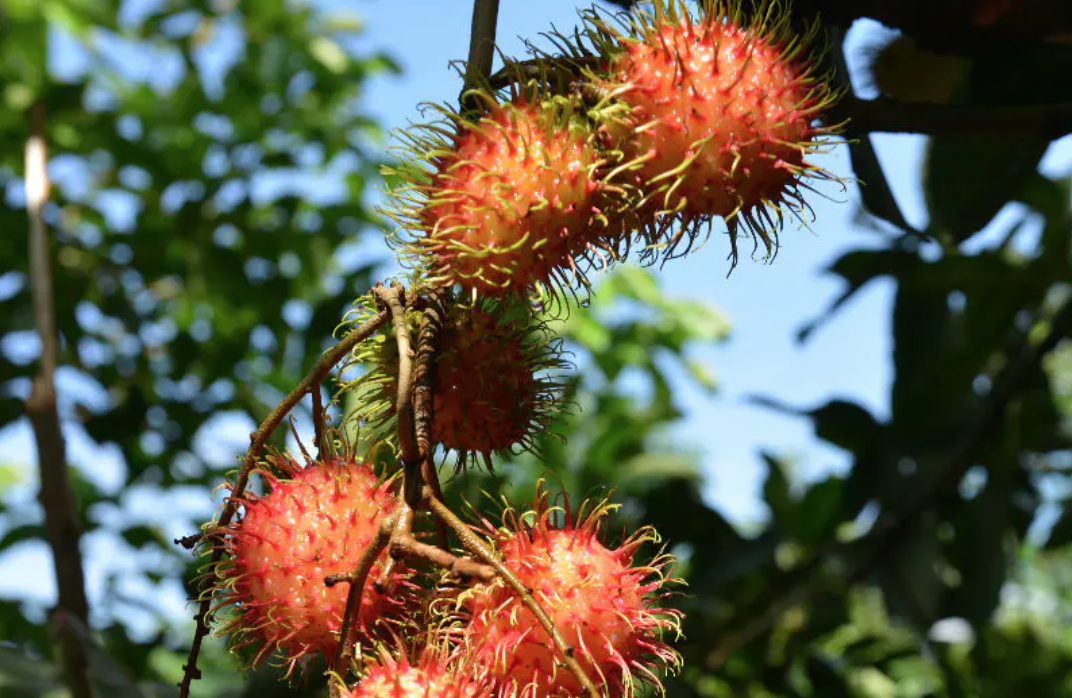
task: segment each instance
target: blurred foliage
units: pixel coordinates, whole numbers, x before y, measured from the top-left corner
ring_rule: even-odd
[[[679,389],[717,390],[717,381],[693,350],[727,338],[728,322],[709,305],[665,296],[650,273],[627,267],[604,277],[589,307],[575,311],[560,327],[583,370],[570,377],[569,394],[578,409],[540,438],[541,460],[524,455],[489,472],[467,472],[447,482],[448,497],[482,505],[485,489],[523,502],[540,476],[563,488],[572,501],[611,494],[622,505],[613,527],[653,523],[680,559],[688,584],[684,672],[667,686],[670,695],[709,698],[876,698],[1065,696],[1072,686],[1072,343],[1062,343],[1015,393],[996,427],[982,429],[997,377],[1048,330],[1055,313],[1072,295],[1072,181],[1042,176],[1037,167],[1049,144],[1022,133],[1020,138],[932,137],[923,171],[930,241],[908,229],[867,136],[851,146],[853,168],[863,181],[861,220],[882,237],[837,259],[828,269],[846,288],[829,310],[801,326],[802,341],[873,279],[894,281],[891,413],[885,420],[846,400],[796,407],[769,395],[766,404],[811,421],[817,438],[852,455],[848,471],[804,482],[783,454],[765,453],[767,519],[746,532],[735,528],[702,498],[701,453],[675,439]],[[220,420],[253,426],[315,360],[351,299],[371,282],[372,266],[353,263],[353,246],[367,230],[379,235],[365,195],[375,175],[380,127],[361,115],[361,88],[372,75],[394,69],[389,59],[351,50],[361,23],[282,0],[231,1],[0,0],[0,220],[8,233],[0,237],[0,429],[19,423],[36,352],[29,305],[21,165],[28,107],[46,103],[55,193],[46,213],[53,230],[67,434],[98,445],[122,464],[117,478],[75,458],[75,484],[87,540],[137,564],[108,566],[105,597],[94,599],[93,630],[75,629],[90,655],[93,682],[100,696],[173,696],[191,629],[165,601],[193,572],[191,559],[169,541],[212,513],[209,493],[244,445],[218,442]],[[1072,44],[1026,41],[1007,50],[977,41],[943,77],[960,82],[918,100],[973,106],[1068,103]],[[46,610],[14,598],[0,601],[0,695],[63,695]],[[199,695],[322,695],[322,681],[289,687],[266,668],[245,676],[215,641],[202,655]],[[0,462],[0,560],[42,537],[41,516],[14,467]],[[907,84],[894,70],[919,70],[917,57],[885,63],[884,85]],[[942,53],[932,25],[920,40],[929,52]],[[953,54],[970,31],[958,25]],[[972,457],[965,470],[956,457],[967,448]]]

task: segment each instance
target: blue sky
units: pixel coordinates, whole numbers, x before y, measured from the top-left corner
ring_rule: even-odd
[[[883,244],[877,233],[854,226],[858,195],[855,186],[824,185],[810,200],[816,219],[810,230],[785,229],[780,253],[772,265],[757,263],[745,258],[727,279],[726,242],[717,232],[708,244],[688,258],[668,265],[659,274],[665,290],[673,295],[709,301],[724,311],[734,330],[729,343],[696,353],[719,375],[722,390],[715,398],[683,385],[678,394],[687,416],[676,434],[683,442],[703,448],[707,498],[736,523],[749,524],[766,515],[758,494],[765,471],[757,453],[762,449],[797,457],[802,476],[811,477],[849,465],[845,454],[815,441],[808,422],[745,404],[749,395],[775,396],[792,406],[813,407],[836,397],[856,400],[882,419],[888,414],[888,389],[891,378],[889,320],[892,283],[878,281],[861,293],[805,345],[797,344],[794,333],[806,322],[824,311],[843,288],[838,280],[821,271],[847,250]],[[436,0],[319,0],[315,4],[329,11],[357,12],[367,24],[361,50],[385,50],[403,65],[402,76],[378,78],[368,86],[364,108],[389,128],[405,127],[408,119],[418,119],[417,104],[423,101],[450,101],[458,95],[459,79],[447,63],[467,56],[471,3]],[[499,44],[507,55],[522,53],[520,37],[533,38],[553,25],[568,31],[575,23],[578,0],[503,0],[499,21]],[[924,227],[926,220],[918,176],[924,139],[912,136],[881,136],[875,139],[890,182],[910,222]],[[22,546],[0,564],[0,595],[23,594],[49,604],[55,593],[47,549],[41,544]],[[20,423],[0,434],[0,447],[23,480],[9,495],[26,501],[35,495],[32,440],[28,425]],[[117,560],[114,545],[102,536],[83,543],[88,557],[91,600],[102,593],[106,570],[146,563],[144,559]],[[71,460],[117,483],[116,454],[72,433]],[[159,503],[149,491],[129,494],[135,516],[166,525]],[[859,23],[849,35],[854,53],[887,35],[875,24]],[[1044,169],[1052,174],[1069,172],[1072,152],[1067,139],[1048,156]],[[839,176],[851,177],[844,146],[815,160]],[[224,425],[216,437],[240,450],[251,425],[233,422]],[[182,595],[176,584],[152,591],[182,616]],[[175,505],[186,511],[211,513],[211,505],[178,495]],[[368,242],[358,250],[362,254],[385,257],[383,245]],[[61,374],[60,391],[77,389],[69,374]],[[1012,207],[1002,215],[1005,220],[1018,212]],[[146,589],[130,589],[131,594],[144,595]],[[985,234],[974,244],[987,244]]]

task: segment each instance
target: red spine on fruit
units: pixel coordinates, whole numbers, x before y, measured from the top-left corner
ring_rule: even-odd
[[[362,678],[350,689],[342,689],[339,693],[340,698],[483,698],[489,694],[466,673],[455,671],[448,661],[449,655],[446,645],[433,644],[423,648],[416,663],[410,661],[404,648],[389,650],[382,646],[377,654],[366,660]]]
[[[231,616],[220,632],[231,636],[233,646],[251,648],[250,664],[257,664],[276,652],[292,670],[296,663],[318,652],[332,657],[337,646],[349,585],[326,586],[325,576],[351,572],[382,523],[396,505],[393,483],[380,480],[370,465],[337,459],[302,467],[287,456],[271,458],[272,472],[262,472],[268,491],[260,496],[248,492],[242,496],[243,518],[227,532],[229,559],[218,571],[222,588],[221,605]],[[358,619],[362,639],[373,637],[406,607],[409,587],[403,568],[396,568],[383,592],[367,583]],[[384,557],[375,563],[370,578],[376,579]]]

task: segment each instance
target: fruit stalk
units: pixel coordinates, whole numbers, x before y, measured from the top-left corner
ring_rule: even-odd
[[[345,580],[350,584],[342,627],[340,633],[340,641],[332,667],[335,672],[341,675],[345,674],[346,667],[353,655],[353,651],[357,640],[356,633],[358,625],[357,621],[361,604],[361,599],[366,581],[375,561],[387,545],[398,519],[405,513],[401,511],[395,515],[384,519],[375,536],[363,553],[349,578]]]
[[[312,414],[314,429],[314,443],[317,453],[317,459],[327,456],[326,427],[325,419],[326,418],[321,391],[319,385],[311,389],[312,409]]]
[[[433,292],[423,313],[419,332],[415,371],[414,404],[414,417],[417,445],[421,460],[421,478],[437,499],[443,499],[438,473],[433,458],[434,446],[432,434],[435,407],[434,398],[438,349],[449,295],[444,289]],[[436,518],[437,545],[445,551],[448,547],[447,530],[443,522]]]

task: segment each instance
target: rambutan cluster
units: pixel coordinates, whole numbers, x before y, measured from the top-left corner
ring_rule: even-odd
[[[679,0],[657,0],[614,24],[595,12],[583,15],[583,39],[556,41],[565,54],[512,63],[489,84],[467,91],[464,115],[440,107],[441,121],[409,131],[407,160],[392,170],[391,212],[400,227],[393,240],[414,268],[409,287],[376,285],[342,321],[343,338],[258,430],[218,522],[205,532],[211,582],[198,615],[200,634],[215,615],[233,647],[253,665],[274,657],[291,671],[321,654],[334,674],[333,698],[632,698],[646,685],[661,691],[661,674],[677,669],[681,659],[668,641],[679,632],[681,615],[669,605],[672,559],[642,549],[659,539],[646,526],[613,545],[603,535],[612,504],[557,505],[541,484],[526,511],[507,505],[499,524],[462,522],[443,501],[436,458],[451,453],[459,467],[536,448],[564,404],[563,352],[536,297],[552,296],[638,245],[646,261],[683,255],[716,218],[725,221],[735,259],[739,234],[752,235],[771,254],[786,213],[802,219],[809,181],[829,176],[806,159],[831,131],[816,121],[834,97],[816,73],[816,32],[793,33],[783,7],[772,0],[758,15],[746,16],[727,0],[702,0],[695,15]],[[317,459],[277,455],[258,460],[266,437],[307,394],[316,428]],[[337,432],[327,425],[320,384],[334,367],[340,389],[327,409],[343,408]],[[436,542],[416,523],[429,518],[436,523]],[[247,487],[256,472],[263,491],[255,494]],[[463,549],[450,548],[451,531]]]
[[[637,244],[645,261],[665,260],[688,252],[718,218],[724,222],[735,264],[739,235],[750,235],[768,258],[776,251],[778,233],[787,218],[804,223],[808,209],[803,193],[813,181],[833,177],[807,160],[837,128],[817,123],[836,96],[816,74],[822,53],[816,25],[802,33],[791,29],[789,14],[776,2],[763,3],[758,13],[747,16],[733,0],[700,0],[698,12],[689,10],[684,0],[656,0],[649,9],[638,9],[616,22],[594,11],[582,15],[585,28],[576,41],[557,36],[565,57],[536,52],[532,62],[511,62],[498,74],[507,84],[479,86],[468,97],[483,105],[482,114],[458,114],[443,106],[435,107],[442,120],[403,132],[402,164],[388,171],[397,181],[387,210],[399,226],[392,240],[430,283],[461,288],[475,296],[530,292],[542,296],[588,280],[585,272],[622,257]],[[561,80],[562,66],[574,69],[573,80]]]
[[[213,570],[220,594],[216,612],[228,617],[221,630],[253,665],[274,656],[291,670],[319,654],[331,661],[337,656],[348,595],[347,584],[330,584],[331,577],[347,575],[383,528],[392,528],[397,507],[396,480],[379,478],[371,464],[342,457],[299,465],[288,457],[271,457],[262,470],[266,492],[242,496],[243,517],[224,533],[231,559]],[[547,698],[577,695],[585,690],[579,678],[561,665],[553,641],[525,601],[498,575],[471,580],[461,587],[437,584],[432,574],[422,582],[404,561],[394,560],[384,550],[371,567],[355,623],[360,680],[336,693],[351,698],[405,697],[440,698]],[[470,529],[492,540],[499,560],[547,613],[580,669],[607,698],[634,696],[636,681],[660,686],[658,673],[678,668],[679,658],[664,636],[679,633],[679,612],[665,607],[671,559],[663,554],[645,565],[634,562],[642,545],[659,542],[651,528],[643,528],[615,547],[601,540],[603,522],[614,507],[603,501],[574,511],[552,505],[549,493],[539,484],[532,507],[522,512],[507,507],[499,527],[482,520]],[[336,680],[344,683],[345,668],[336,666]]]

